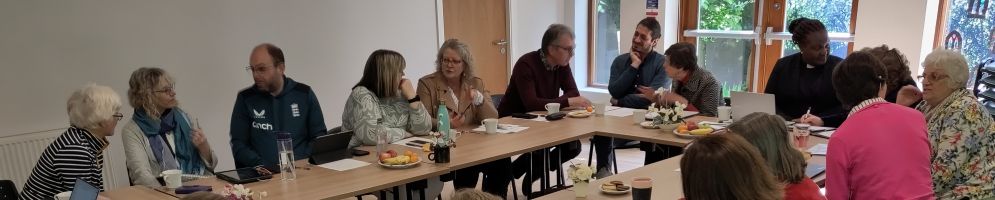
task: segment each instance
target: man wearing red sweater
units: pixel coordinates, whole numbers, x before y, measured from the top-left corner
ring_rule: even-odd
[[[509,116],[513,113],[525,113],[533,111],[544,111],[546,103],[558,103],[563,107],[585,108],[592,104],[585,98],[580,96],[569,65],[574,49],[574,34],[570,28],[561,24],[553,24],[547,29],[542,38],[542,46],[540,50],[524,54],[515,64],[507,90],[498,108],[500,117]],[[581,144],[579,140],[557,145],[554,150],[543,149],[533,153],[538,156],[544,151],[549,151],[550,158],[537,157],[533,159],[527,153],[521,156],[513,162],[515,177],[523,176],[531,165],[534,174],[540,174],[541,167],[544,161],[553,162],[550,166],[555,166],[576,157],[581,152]],[[531,183],[534,179],[527,176],[522,185],[523,191],[528,192],[531,188]]]

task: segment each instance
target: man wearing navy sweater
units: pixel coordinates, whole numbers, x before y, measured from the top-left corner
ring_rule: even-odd
[[[325,134],[326,130],[321,109],[315,94],[308,85],[296,82],[284,75],[285,68],[283,51],[274,45],[267,43],[255,46],[250,56],[250,65],[247,69],[252,72],[254,85],[239,92],[232,113],[230,129],[232,151],[235,158],[236,167],[271,166],[276,166],[278,162],[276,132],[289,132],[292,137],[295,159],[307,158],[310,154],[310,142],[319,135]]]

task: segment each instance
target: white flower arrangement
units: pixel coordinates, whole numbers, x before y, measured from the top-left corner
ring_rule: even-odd
[[[236,185],[227,184],[223,192],[226,199],[231,200],[253,200],[254,195],[255,193],[250,189],[241,184],[234,184]],[[267,192],[261,192],[258,196],[260,200],[267,196]]]
[[[574,183],[583,182],[587,183],[594,179],[593,176],[594,172],[592,168],[589,166],[581,164],[570,164],[568,171],[568,176]]]
[[[651,104],[648,108],[649,112],[657,113],[657,117],[654,117],[653,122],[655,125],[666,124],[672,124],[679,123],[683,121],[684,109],[688,106],[679,102],[675,102],[673,106],[659,106],[655,103]]]

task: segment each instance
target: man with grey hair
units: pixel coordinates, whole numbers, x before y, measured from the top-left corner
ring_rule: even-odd
[[[515,65],[505,94],[498,108],[500,117],[509,116],[513,113],[523,113],[545,110],[545,106],[550,103],[557,103],[563,107],[584,108],[590,106],[590,101],[580,95],[569,64],[574,52],[574,34],[570,28],[561,24],[554,24],[549,26],[543,35],[540,49],[521,56]],[[523,154],[513,162],[513,170],[516,178],[531,170],[533,175],[541,172],[544,163],[551,162],[545,166],[557,166],[579,155],[581,148],[581,141],[571,141],[557,146],[551,151],[545,149],[535,152],[536,155],[545,155],[543,151],[549,151],[551,158],[533,158],[528,154]],[[522,185],[524,191],[530,191],[532,178],[527,176]]]
[[[252,51],[247,69],[252,72],[254,85],[239,92],[232,113],[230,129],[232,151],[237,168],[263,166],[273,170],[278,163],[276,132],[287,132],[291,134],[295,159],[307,158],[310,154],[310,142],[318,136],[326,133],[326,128],[320,106],[315,94],[308,85],[294,81],[284,75],[285,67],[284,51],[272,44],[265,43],[256,46]]]
[[[75,91],[70,97],[67,103],[67,109],[70,122],[70,127],[46,148],[37,162],[20,195],[20,199],[50,199],[57,193],[71,191],[76,181],[81,180],[103,190],[103,178],[102,174],[103,154],[108,145],[107,136],[113,136],[117,122],[123,118],[122,114],[118,112],[121,106],[120,96],[112,89],[108,87],[91,84]]]

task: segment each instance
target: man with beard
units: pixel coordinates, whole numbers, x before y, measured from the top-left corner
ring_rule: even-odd
[[[650,89],[669,88],[671,82],[662,67],[664,56],[653,50],[661,37],[661,26],[655,18],[648,17],[641,20],[634,31],[630,53],[622,54],[615,58],[611,66],[611,71],[608,88],[609,92],[612,97],[612,105],[622,107],[638,109],[645,109],[653,102],[653,95],[648,96],[640,92],[639,88]],[[623,145],[633,141],[622,139],[610,138],[602,136],[595,136],[595,141],[603,141],[595,143],[595,151],[597,155],[597,171],[596,176],[600,178],[611,174],[611,164],[610,159],[613,147]],[[610,145],[599,145],[601,144],[612,144]]]
[[[308,85],[294,81],[284,75],[285,67],[284,55],[281,49],[272,44],[266,43],[255,46],[250,56],[250,64],[247,68],[251,73],[255,84],[239,92],[232,113],[230,128],[231,144],[235,162],[237,168],[260,166],[265,166],[273,170],[278,163],[277,132],[289,132],[292,138],[293,148],[295,158],[307,158],[310,153],[310,142],[319,135],[325,134],[326,130],[321,109],[315,94]]]

